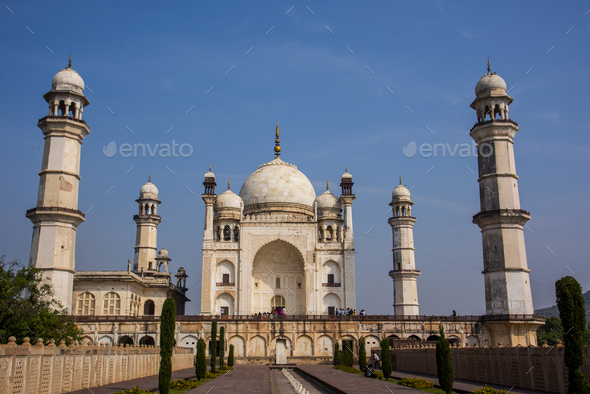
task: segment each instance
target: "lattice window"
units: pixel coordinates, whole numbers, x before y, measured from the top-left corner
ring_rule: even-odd
[[[78,296],[77,315],[94,315],[95,307],[95,298],[93,294],[88,292],[84,292]]]
[[[131,294],[130,307],[130,315],[136,316],[139,315],[140,306],[141,300],[139,296],[134,294],[132,296]]]
[[[108,292],[103,298],[103,315],[120,315],[120,297],[117,293],[113,292]]]

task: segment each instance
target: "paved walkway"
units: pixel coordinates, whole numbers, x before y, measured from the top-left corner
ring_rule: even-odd
[[[207,393],[214,394],[269,394],[271,393],[270,370],[268,366],[260,365],[236,365],[231,371],[196,388],[185,393],[188,394]]]
[[[341,371],[335,369],[330,365],[312,365],[308,366],[299,366],[298,369],[328,384],[342,393],[351,394],[390,394],[395,393],[412,394],[425,393],[422,391],[399,385],[392,382],[381,381],[377,379],[367,378],[361,375]]]
[[[485,386],[485,383],[479,383],[462,380],[455,380],[454,385],[454,389],[459,392],[467,393],[471,393],[477,388],[481,388]],[[392,371],[392,377],[398,379],[405,377],[413,378],[416,377],[431,381],[436,385],[438,385],[438,380],[437,376],[397,371]],[[488,386],[496,389],[509,391],[512,394],[544,394],[544,392],[534,391],[525,389],[502,386],[498,385],[488,384]]]
[[[158,390],[158,375],[153,375],[153,376],[142,378],[124,381],[103,386],[87,388],[71,392],[71,394],[112,394],[118,391],[126,389],[130,389],[137,385],[142,389],[147,390]],[[172,376],[172,380],[187,379],[195,376],[195,368],[190,368],[176,371],[173,371]]]

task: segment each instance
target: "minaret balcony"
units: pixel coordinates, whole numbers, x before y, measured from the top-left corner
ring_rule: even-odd
[[[44,122],[49,119],[62,120],[68,120],[84,124],[88,127],[87,123],[83,120],[74,118],[75,117],[67,116],[59,116],[49,115],[38,120],[38,123]]]
[[[37,207],[27,210],[25,216],[30,219],[33,223],[45,220],[51,220],[64,221],[73,224],[77,226],[81,223],[85,221],[85,214],[78,210],[64,207],[48,207],[40,206],[42,207]]]
[[[518,123],[510,119],[494,119],[492,120],[487,120],[476,123],[471,129],[471,131],[475,128],[479,126],[489,125],[495,123],[507,124],[508,123],[512,124],[518,127]]]
[[[396,269],[398,270],[393,270],[389,271],[389,275],[392,279],[399,278],[416,278],[421,274],[420,270],[410,269]]]
[[[497,209],[495,210],[483,211],[473,216],[472,222],[480,226],[489,224],[502,223],[513,223],[523,225],[529,220],[531,219],[530,212],[520,209]]]

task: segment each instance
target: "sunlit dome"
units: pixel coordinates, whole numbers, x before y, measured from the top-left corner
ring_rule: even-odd
[[[240,196],[243,200],[245,213],[276,211],[288,213],[313,213],[313,204],[316,197],[314,189],[308,178],[293,165],[284,162],[277,156],[272,162],[263,164],[246,179],[240,191]]]

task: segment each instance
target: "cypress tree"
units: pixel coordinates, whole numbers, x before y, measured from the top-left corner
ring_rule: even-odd
[[[359,344],[359,369],[364,372],[366,368],[367,364],[366,349],[366,343],[365,338],[361,338]]]
[[[345,347],[343,360],[344,365],[345,365],[352,368],[353,366],[354,357],[350,342],[346,342]]]
[[[176,308],[174,300],[170,298],[167,298],[164,303],[161,315],[160,336],[160,355],[161,357],[159,373],[159,394],[168,394],[172,375],[172,357],[174,345],[175,319]]]
[[[219,360],[220,370],[223,370],[225,364],[224,363],[224,348],[225,344],[224,342],[225,338],[224,337],[225,331],[224,327],[220,327],[220,339],[219,343],[220,345],[220,349]]]
[[[340,353],[339,344],[340,343],[336,342],[334,348],[333,366],[338,366],[342,364],[341,359]]]
[[[207,368],[206,361],[206,346],[205,342],[202,338],[198,340],[197,347],[196,370],[196,376],[198,380],[204,379]]]
[[[230,343],[229,348],[228,361],[228,365],[229,367],[233,367],[234,365],[234,345]]]
[[[450,345],[445,336],[443,325],[439,324],[440,338],[437,342],[436,347],[436,359],[438,380],[442,390],[447,394],[451,394],[453,391],[454,375],[451,358]]]
[[[586,323],[585,304],[580,284],[572,276],[566,276],[556,282],[556,291],[557,305],[560,313],[560,317],[565,334],[563,340],[565,347],[564,362],[568,368],[569,374],[568,394],[590,394],[590,386],[582,372],[579,369],[585,362],[584,352]]]
[[[384,337],[381,341],[381,349],[382,369],[383,375],[386,380],[391,377],[392,370],[392,366],[390,350],[389,342],[388,338]]]
[[[210,372],[215,374],[216,366],[216,359],[217,337],[217,323],[218,322],[214,321],[212,322],[211,331],[210,349],[211,365]]]

